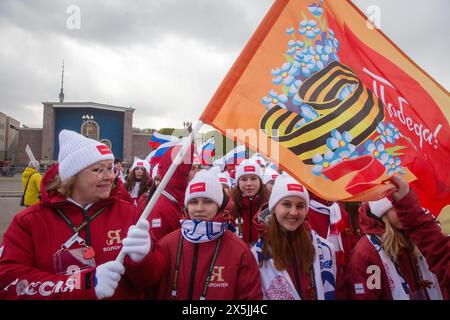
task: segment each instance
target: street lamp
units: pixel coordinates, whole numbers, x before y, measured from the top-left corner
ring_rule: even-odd
[[[82,119],[86,121],[93,120],[94,118],[94,116],[92,115],[86,114],[85,116],[83,113],[82,118]]]

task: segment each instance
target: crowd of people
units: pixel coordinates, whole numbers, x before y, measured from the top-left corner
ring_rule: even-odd
[[[414,192],[407,183],[396,177],[390,178],[396,189],[381,200],[358,203],[343,203],[324,200],[286,173],[270,165],[259,154],[244,160],[238,165],[201,166],[194,158],[194,145],[170,178],[147,219],[139,218],[172,164],[172,157],[180,146],[164,155],[157,166],[151,168],[148,162],[136,158],[127,175],[123,171],[123,167],[106,145],[69,130],[62,130],[59,136],[60,149],[57,165],[51,167],[42,178],[38,177],[34,163],[30,163],[23,181],[33,188],[34,194],[25,199],[26,208],[14,216],[0,247],[0,299],[111,299],[244,300],[332,300],[336,299],[373,300],[448,300],[450,285],[450,238],[442,233],[432,214],[420,206]],[[127,255],[122,263],[117,257],[121,251]]]

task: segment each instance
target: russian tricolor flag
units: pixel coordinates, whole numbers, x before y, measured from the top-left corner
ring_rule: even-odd
[[[184,140],[177,139],[179,140],[175,141],[170,141],[160,145],[157,149],[153,150],[146,158],[147,161],[150,162],[152,168],[157,165],[160,161],[163,155],[174,146],[178,145],[182,145],[182,144]]]
[[[150,141],[149,140],[148,144],[152,149],[156,149],[163,144],[167,143],[168,142],[178,141],[180,140],[176,137],[168,135],[164,135],[159,133],[155,131],[155,132],[152,133]]]
[[[224,156],[224,160],[225,164],[237,165],[245,159],[246,153],[246,149],[245,145],[240,145],[232,150]]]
[[[202,165],[210,165],[213,163],[213,159],[215,155],[215,141],[213,137],[206,142],[202,145],[197,148],[198,156],[200,160]]]

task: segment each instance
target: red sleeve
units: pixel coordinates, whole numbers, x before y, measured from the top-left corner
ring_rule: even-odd
[[[13,220],[5,233],[0,256],[0,299],[92,299],[96,299],[94,287],[94,268],[88,269],[71,276],[65,275],[58,275],[45,271],[39,269],[34,266],[34,253],[33,240],[28,227],[16,216]]]
[[[177,209],[172,206],[170,200],[166,201],[164,197],[160,197],[160,198],[151,212],[148,218],[150,225],[150,233],[152,237],[157,240],[161,239],[166,235],[180,228],[179,220],[181,219],[181,216]]]
[[[374,248],[364,245],[369,241],[364,237],[362,237],[356,246],[350,258],[346,273],[347,287],[347,298],[354,300],[382,300],[389,299],[389,294],[385,291],[390,289],[389,288],[382,264],[380,259]],[[371,271],[370,266],[378,267],[379,275],[381,275],[376,280],[375,272]],[[378,285],[375,284],[377,280],[379,280]]]
[[[167,265],[165,256],[163,254],[158,244],[157,244],[153,238],[152,241],[151,248],[148,255],[141,262],[137,263],[133,262],[127,255],[125,259],[124,264],[126,268],[126,274],[136,288],[147,289],[153,286],[159,282],[165,274],[167,270],[166,265]]]
[[[394,205],[397,211],[398,218],[406,230],[406,233],[413,239],[420,251],[424,256],[430,269],[436,276],[442,289],[446,288],[448,294],[450,291],[450,237],[446,236],[442,233],[440,228],[435,222],[434,216],[422,208],[418,202],[414,192],[412,189],[407,195],[399,201],[394,201]]]
[[[247,249],[243,252],[241,262],[239,266],[238,274],[237,279],[236,296],[233,298],[236,300],[263,300],[262,286],[261,282],[259,269],[256,261],[249,248],[244,248]]]

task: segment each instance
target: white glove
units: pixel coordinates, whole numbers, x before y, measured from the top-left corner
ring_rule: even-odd
[[[123,247],[122,248],[123,252],[127,254],[133,262],[137,263],[141,261],[146,257],[150,250],[151,242],[149,231],[149,223],[146,219],[144,220],[139,220],[137,225],[134,225],[129,228],[127,236],[122,242]]]
[[[96,268],[95,275],[96,284],[95,285],[95,291],[96,295],[99,300],[113,296],[116,289],[121,278],[125,271],[123,264],[119,262],[114,260],[100,265]]]

